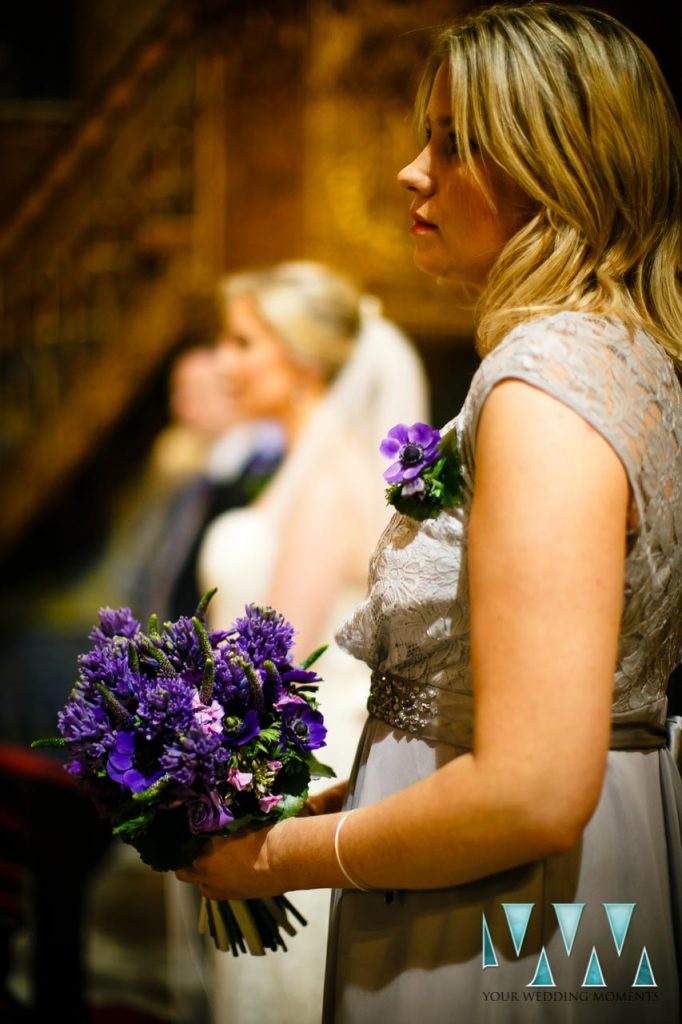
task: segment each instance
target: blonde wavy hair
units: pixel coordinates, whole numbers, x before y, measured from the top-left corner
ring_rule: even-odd
[[[219,296],[227,306],[234,297],[247,295],[254,300],[263,317],[281,339],[292,356],[303,366],[315,366],[325,381],[330,382],[350,358],[354,350],[360,328],[363,298],[356,286],[346,277],[325,264],[310,260],[291,260],[226,276],[219,284]]]
[[[494,6],[476,11],[440,33],[424,71],[416,105],[416,122],[421,128],[436,74],[441,65],[449,66],[452,91],[452,119],[460,153],[494,207],[475,156],[498,165],[524,190],[531,202],[531,217],[504,247],[492,269],[477,311],[477,346],[484,355],[518,322],[565,309],[617,316],[631,327],[642,325],[682,365],[681,233],[682,229],[682,134],[676,106],[655,58],[639,38],[612,17],[590,8],[542,2]]]

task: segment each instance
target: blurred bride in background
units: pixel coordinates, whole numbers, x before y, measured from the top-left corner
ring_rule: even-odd
[[[204,538],[197,563],[201,589],[218,588],[208,611],[212,628],[225,628],[252,602],[271,604],[291,621],[297,632],[296,653],[299,660],[323,643],[331,644],[316,666],[323,679],[317,694],[328,730],[327,743],[317,754],[342,779],[347,776],[364,720],[369,681],[367,667],[333,645],[334,630],[365,593],[368,560],[377,537],[389,517],[379,442],[397,421],[429,420],[429,398],[425,372],[411,340],[382,315],[378,299],[360,293],[349,280],[321,263],[290,262],[230,276],[220,284],[226,322],[217,348],[219,368],[237,419],[265,419],[279,422],[286,439],[286,455],[277,472],[257,499],[245,508],[230,510],[213,521]],[[295,892],[293,902],[310,923],[287,941],[288,950],[259,957],[209,952],[208,988],[212,1023],[229,1024],[317,1024],[320,1019],[329,904],[329,891]],[[324,787],[325,779],[311,785],[312,794]]]

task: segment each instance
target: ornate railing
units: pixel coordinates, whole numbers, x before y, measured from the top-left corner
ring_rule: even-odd
[[[83,459],[177,339],[182,324],[183,302],[199,261],[193,247],[202,230],[197,225],[196,173],[197,77],[196,19],[202,0],[172,0],[128,54],[0,232],[0,472],[3,478],[3,501],[0,516],[0,555],[6,552],[66,475]]]

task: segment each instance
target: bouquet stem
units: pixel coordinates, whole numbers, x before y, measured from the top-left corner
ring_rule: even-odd
[[[291,913],[302,926],[307,925],[307,921],[284,895],[265,899],[235,900],[210,900],[202,896],[199,913],[198,928],[200,934],[209,934],[218,950],[231,953],[235,956],[248,951],[251,955],[264,956],[267,950],[275,951],[279,948],[286,951],[287,947],[281,935],[280,930],[293,937],[297,933],[287,914]]]

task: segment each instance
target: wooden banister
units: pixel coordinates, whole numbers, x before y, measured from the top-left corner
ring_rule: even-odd
[[[57,199],[58,194],[74,179],[85,159],[106,142],[115,122],[125,110],[130,108],[151,75],[163,65],[176,45],[190,35],[194,22],[194,4],[185,0],[170,0],[126,55],[95,98],[91,100],[86,111],[40,179],[32,183],[23,202],[19,203],[11,218],[0,232],[0,261],[7,258],[26,232]]]

